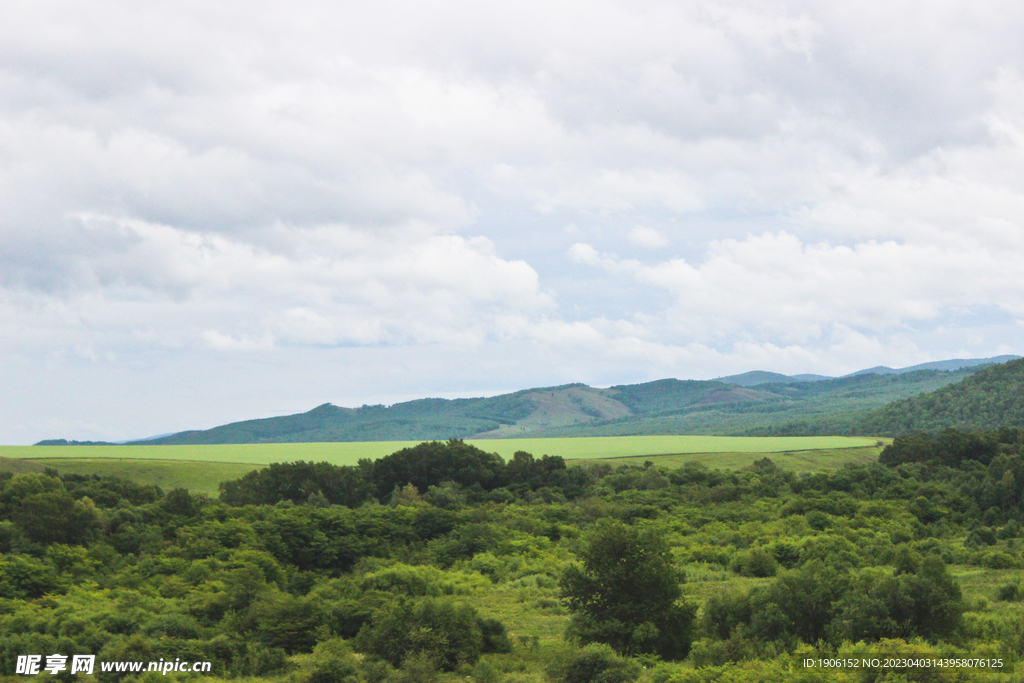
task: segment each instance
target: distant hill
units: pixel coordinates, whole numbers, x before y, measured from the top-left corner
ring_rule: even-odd
[[[878,366],[858,371],[847,376],[852,376],[864,374],[877,374],[881,375],[892,374],[901,374],[923,370],[930,370],[953,371],[965,368],[983,365],[1003,363],[1020,358],[1022,356],[1010,355],[1004,355],[983,359],[955,359],[925,363],[903,368],[895,369],[884,366]]]
[[[930,362],[902,368],[893,368],[886,366],[877,366],[857,371],[844,376],[849,377],[868,374],[886,375],[893,374],[904,374],[924,370],[954,371],[966,368],[990,364],[1001,363],[1022,357],[1014,355],[1004,355],[989,358],[969,359],[958,359]],[[774,383],[815,382],[834,378],[829,376],[810,374],[787,375],[764,371],[751,371],[745,373],[717,378],[713,380],[743,386],[754,386]]]
[[[896,436],[922,432],[936,432],[946,427],[953,427],[963,430],[987,430],[1005,426],[1024,427],[1024,358],[987,367],[961,382],[918,396],[894,402],[867,414],[857,425],[857,432]]]
[[[118,445],[114,443],[102,441],[81,441],[61,439],[49,439],[38,442],[36,445],[45,446],[83,446],[102,445],[106,446],[111,445]]]
[[[895,375],[862,375],[811,382],[795,382],[744,387],[735,386],[727,395],[709,391],[706,395],[718,401],[697,400],[684,404],[666,401],[660,406],[650,399],[644,411],[637,409],[624,418],[537,432],[530,436],[605,436],[659,434],[768,435],[813,435],[850,433],[867,413],[892,401],[919,395],[962,380],[977,372],[979,368],[965,368],[954,372],[927,370]],[[647,385],[632,385],[628,390],[633,391]],[[726,396],[741,400],[723,400]],[[609,391],[623,390],[613,386]]]
[[[762,384],[819,381],[833,378],[823,375],[805,374],[789,376],[778,373],[763,371],[752,371],[740,374],[716,378],[716,381],[743,386],[754,386]]]
[[[532,389],[494,397],[447,400],[438,398],[421,399],[387,406],[380,405],[346,408],[325,404],[301,414],[238,422],[202,431],[183,432],[147,441],[151,444],[173,444],[358,441],[385,440],[424,440],[458,438],[486,435],[517,435],[538,429],[557,428],[579,423],[619,418],[629,413],[629,408],[609,398],[603,391],[579,384]]]
[[[205,430],[187,431],[130,443],[143,444],[204,444],[405,440],[437,440],[455,438],[561,437],[661,434],[776,435],[872,433],[883,435],[896,429],[893,414],[878,412],[885,405],[954,385],[983,370],[992,359],[943,361],[958,369],[929,368],[883,373],[856,373],[848,377],[792,376],[758,371],[707,381],[668,379],[602,389],[579,384],[530,389],[493,397],[458,399],[427,398],[386,406],[380,405],[345,408],[326,403],[304,413],[232,423]],[[61,440],[48,440],[45,445],[75,444]]]

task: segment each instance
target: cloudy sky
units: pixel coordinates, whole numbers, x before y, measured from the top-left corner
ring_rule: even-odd
[[[350,406],[432,396],[470,396],[579,381],[600,387],[669,377],[707,378],[755,369],[840,374],[878,364],[897,366],[953,357],[977,357],[1024,351],[1024,4],[1007,1],[730,2],[726,1],[362,2],[39,2],[6,6],[0,41],[0,443],[30,443],[42,438],[125,439],[305,410],[324,402]]]

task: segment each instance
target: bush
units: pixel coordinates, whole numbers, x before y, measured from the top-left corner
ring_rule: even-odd
[[[477,618],[477,624],[481,633],[482,641],[482,653],[507,653],[512,651],[512,645],[505,628],[504,624],[497,620],[492,618]]]
[[[1004,552],[986,552],[982,557],[982,562],[984,566],[990,569],[1009,569],[1016,568],[1020,565],[1016,557]]]
[[[344,641],[340,639],[333,639],[319,642],[313,651],[312,660],[313,664],[311,673],[307,683],[358,683],[360,679],[358,665],[358,661]]]
[[[363,590],[376,590],[402,594],[417,597],[449,595],[454,592],[454,587],[443,571],[431,566],[413,566],[402,564],[397,565],[365,575],[362,584]]]
[[[315,631],[320,619],[314,604],[309,599],[275,591],[263,594],[253,602],[250,611],[250,617],[255,623],[255,630],[260,640],[270,648],[282,647],[287,653],[308,652],[316,644]]]
[[[756,548],[749,551],[738,553],[731,562],[731,569],[742,576],[764,578],[774,576],[778,569],[778,564],[774,556],[762,548]]]
[[[32,557],[20,555],[0,556],[0,598],[32,599],[37,598],[56,589],[58,585],[57,577],[53,569]]]
[[[749,597],[745,594],[737,592],[712,595],[705,605],[702,620],[702,630],[709,636],[723,640],[728,639],[737,625],[749,623],[751,618],[751,607]]]
[[[355,643],[357,650],[378,658],[398,668],[411,655],[425,655],[444,670],[452,671],[462,664],[473,664],[480,658],[484,641],[475,610],[470,606],[449,600],[426,599],[414,604],[401,597],[398,601],[376,612],[370,623],[360,630]]]
[[[485,660],[480,660],[473,669],[472,678],[475,683],[497,683],[501,678],[500,673],[497,668]]]
[[[198,639],[204,637],[204,630],[193,617],[182,614],[168,614],[158,616],[146,623],[141,630],[144,635],[155,638],[166,637],[181,639]]]
[[[1014,602],[1018,601],[1023,597],[1021,591],[1020,585],[1016,583],[1010,583],[999,587],[997,590],[997,600],[1001,601]]]
[[[592,644],[574,652],[565,660],[555,665],[551,673],[558,683],[630,683],[640,677],[641,667],[635,662],[619,655],[607,644]]]
[[[702,639],[694,643],[690,658],[694,666],[698,668],[703,668],[711,666],[720,666],[734,662],[738,662],[755,657],[755,652],[752,643],[737,632],[727,639],[721,640]]]

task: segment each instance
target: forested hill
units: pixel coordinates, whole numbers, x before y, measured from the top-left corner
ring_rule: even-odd
[[[676,407],[689,406],[704,400],[746,400],[771,394],[716,382],[664,380],[658,382],[606,390],[576,384],[526,390],[494,397],[462,399],[423,399],[386,406],[376,405],[351,409],[324,404],[306,413],[234,423],[203,431],[184,432],[146,442],[156,444],[365,441],[376,440],[427,440],[486,436],[505,437],[529,435],[541,431],[614,421],[664,405]]]
[[[468,399],[424,399],[391,405],[342,408],[327,403],[302,414],[233,423],[207,430],[184,432],[146,442],[154,444],[192,444],[446,439],[475,437],[582,436],[653,434],[745,434],[771,432],[781,425],[792,433],[848,433],[863,415],[890,402],[924,393],[965,379],[979,370],[974,367],[953,371],[927,370],[891,375],[865,374],[818,381],[793,381],[744,386],[724,382],[668,379],[601,389],[575,384],[527,390],[493,397]]]
[[[659,434],[754,435],[843,434],[887,435],[952,426],[971,429],[1023,424],[1018,382],[1015,404],[997,396],[981,397],[986,392],[1006,393],[1006,387],[972,381],[951,392],[939,392],[932,398],[918,396],[958,383],[981,371],[981,378],[1002,377],[1004,366],[1019,376],[1022,360],[1002,365],[977,365],[975,360],[948,362],[969,365],[952,370],[940,369],[855,374],[819,380],[757,372],[709,381],[668,379],[600,389],[578,384],[532,389],[492,397],[459,399],[426,398],[387,406],[379,405],[346,408],[325,404],[301,414],[237,422],[204,430],[182,432],[134,443],[155,444],[202,444],[466,439],[473,438],[616,436]],[[50,439],[40,444],[57,445],[81,443]],[[1002,411],[1012,408],[1012,415],[1003,418]]]
[[[985,430],[1006,426],[1017,427],[1024,426],[1024,358],[988,367],[959,383],[946,386],[926,394],[893,402],[868,414],[858,425],[858,432],[881,435],[896,436],[924,432],[937,432],[943,428],[953,427],[963,430]]]

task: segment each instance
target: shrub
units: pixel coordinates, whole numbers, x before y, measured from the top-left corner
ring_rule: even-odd
[[[736,626],[749,623],[751,618],[751,607],[749,597],[745,594],[737,592],[733,592],[711,596],[705,605],[702,620],[702,630],[709,636],[723,640],[729,638]]]
[[[315,606],[310,600],[275,591],[264,594],[255,600],[250,609],[250,616],[255,623],[255,629],[260,640],[270,648],[280,647],[290,654],[311,650],[316,641],[315,632],[319,619]]]
[[[986,552],[982,557],[982,562],[984,566],[990,569],[1006,569],[1017,568],[1019,564],[1018,560],[1013,556],[1004,552]]]
[[[398,667],[411,655],[426,655],[444,670],[451,671],[463,663],[472,664],[478,660],[483,648],[483,638],[475,610],[470,606],[449,600],[426,599],[414,604],[401,597],[398,601],[376,612],[371,621],[360,630],[355,643],[357,650],[378,658]]]
[[[477,624],[481,634],[482,641],[481,648],[483,653],[507,653],[512,651],[512,645],[505,627],[500,621],[492,618],[477,618]]]
[[[333,639],[319,642],[313,651],[312,658],[313,665],[311,673],[307,683],[358,683],[360,679],[358,665],[358,661],[344,641],[340,639]]]
[[[636,680],[641,672],[640,664],[619,655],[607,644],[591,644],[571,654],[566,661],[561,662],[555,667],[554,676],[559,683],[629,683]]]
[[[1014,602],[1019,601],[1022,597],[1020,585],[1016,583],[1010,583],[999,587],[997,590],[997,600],[1001,601]]]
[[[721,666],[733,662],[738,662],[754,657],[754,651],[753,644],[738,632],[727,639],[721,640],[702,639],[694,643],[690,658],[695,667],[700,668],[715,666]]]
[[[399,564],[388,568],[365,575],[362,584],[363,590],[376,590],[402,594],[419,597],[431,596],[438,597],[444,594],[451,594],[454,590],[452,583],[447,580],[445,573],[434,567],[426,566],[414,566]]]
[[[778,564],[774,556],[762,548],[756,548],[749,551],[738,553],[731,563],[732,570],[742,576],[764,578],[774,576],[778,568]]]
[[[141,630],[144,635],[155,638],[166,637],[182,639],[198,639],[203,637],[204,631],[195,618],[182,614],[168,614],[155,617],[144,625]]]

